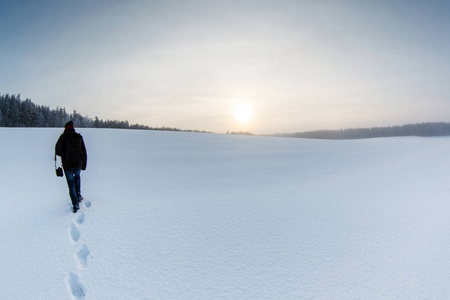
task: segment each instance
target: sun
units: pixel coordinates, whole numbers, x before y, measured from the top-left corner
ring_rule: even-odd
[[[247,104],[240,104],[234,107],[234,116],[237,122],[242,123],[247,123],[251,121],[253,114],[253,110],[251,106]]]

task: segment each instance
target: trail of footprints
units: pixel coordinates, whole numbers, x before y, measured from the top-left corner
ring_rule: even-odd
[[[87,245],[80,240],[81,234],[81,227],[85,220],[85,215],[83,211],[79,210],[76,214],[71,225],[70,224],[69,233],[71,242],[77,244],[78,248],[76,256],[75,256],[78,262],[78,269],[80,270],[87,267],[88,260],[90,256],[90,251]],[[80,280],[79,275],[75,272],[70,272],[67,276],[67,283],[69,287],[71,293],[74,298],[78,300],[85,299],[86,293],[86,289]],[[88,200],[83,200],[84,207],[90,208],[92,203]]]

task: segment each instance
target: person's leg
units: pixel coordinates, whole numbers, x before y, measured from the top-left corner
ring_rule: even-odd
[[[81,178],[80,176],[81,172],[81,168],[76,168],[74,171],[74,176],[75,188],[77,196],[78,201],[82,200],[81,191]]]
[[[68,169],[70,170],[65,170],[65,173],[67,182],[69,190],[69,193],[71,200],[73,206],[76,207],[78,206],[78,198],[76,190],[75,176],[75,172],[74,169]]]

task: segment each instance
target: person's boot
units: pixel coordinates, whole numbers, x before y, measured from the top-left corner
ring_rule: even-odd
[[[79,209],[79,205],[75,205],[77,206],[73,206],[73,213],[76,213]]]
[[[82,202],[83,198],[84,197],[80,194],[78,194],[78,201],[81,202]]]

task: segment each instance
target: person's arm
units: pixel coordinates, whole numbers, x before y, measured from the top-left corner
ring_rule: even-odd
[[[56,159],[56,155],[60,156],[61,157],[63,153],[63,135],[61,135],[58,140],[55,146],[55,161]]]
[[[82,159],[83,161],[82,166],[82,170],[86,170],[87,164],[87,153],[84,142],[83,138],[81,136],[82,148]]]

